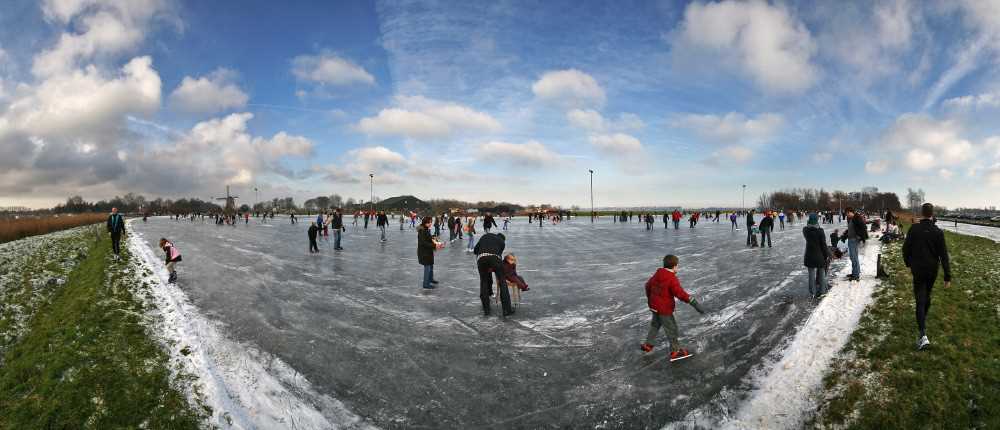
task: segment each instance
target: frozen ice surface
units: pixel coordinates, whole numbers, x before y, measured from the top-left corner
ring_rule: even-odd
[[[943,220],[936,223],[940,228],[957,233],[987,238],[999,243],[1000,243],[1000,228],[996,227],[978,225],[972,224],[958,223],[957,226],[952,222],[944,221]]]
[[[202,314],[221,324],[225,338],[275,357],[302,374],[316,391],[343,403],[351,412],[380,427],[485,428],[559,428],[568,427],[655,428],[682,419],[695,408],[714,400],[710,414],[724,415],[736,407],[750,388],[749,372],[775,357],[816,305],[804,284],[802,222],[774,232],[774,248],[746,249],[746,230],[731,232],[728,222],[701,222],[697,228],[664,229],[662,222],[648,232],[641,223],[617,224],[604,217],[596,225],[583,218],[541,228],[517,218],[507,233],[507,251],[519,255],[519,273],[531,284],[513,318],[481,317],[475,257],[465,252],[466,243],[456,241],[436,254],[435,276],[442,284],[435,290],[420,289],[422,269],[416,262],[416,231],[389,228],[387,243],[378,242],[378,230],[348,227],[340,253],[332,250],[332,238],[320,241],[321,253],[309,255],[306,234],[308,221],[292,226],[284,219],[233,227],[153,217],[148,223],[132,223],[152,248],[160,236],[170,238],[182,251],[179,288]],[[642,286],[668,252],[680,256],[679,277],[684,287],[701,301],[710,312],[702,316],[681,302],[676,313],[683,344],[696,352],[695,358],[670,364],[662,335],[653,354],[643,355],[638,348],[650,320]],[[835,273],[847,259],[835,262]]]

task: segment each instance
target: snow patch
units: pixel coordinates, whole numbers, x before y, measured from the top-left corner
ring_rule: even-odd
[[[668,424],[664,429],[685,428],[720,428],[729,429],[760,428],[777,429],[802,427],[812,411],[822,386],[822,380],[832,360],[844,346],[855,329],[864,310],[872,302],[872,293],[880,281],[872,277],[863,277],[860,282],[854,283],[843,279],[850,271],[850,264],[846,264],[836,273],[832,275],[831,288],[790,342],[779,355],[780,359],[754,373],[752,389],[736,411],[726,411],[720,416],[709,411],[706,406],[693,410],[681,421]],[[877,238],[873,238],[859,251],[862,268],[874,273],[880,248]]]
[[[211,423],[222,428],[248,429],[267,428],[328,429],[335,428],[368,429],[373,427],[351,412],[338,400],[317,393],[303,376],[276,357],[267,357],[225,337],[216,326],[200,313],[178,286],[167,283],[168,273],[154,253],[144,242],[142,234],[131,228],[127,246],[140,265],[139,277],[151,285],[155,330],[168,347],[173,366],[179,366],[182,371],[198,377],[205,404],[213,409]]]

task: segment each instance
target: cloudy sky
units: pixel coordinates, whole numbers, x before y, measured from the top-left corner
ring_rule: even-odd
[[[589,206],[589,169],[593,169],[596,205],[740,205],[740,184],[748,184],[748,195],[786,187],[858,188],[870,185],[904,194],[907,187],[922,187],[931,201],[951,206],[1000,206],[1000,0],[839,2],[557,2],[264,2],[140,0],[8,0],[0,10],[0,205],[50,206],[75,193],[93,200],[131,191],[149,196],[218,197],[228,183],[246,197],[256,185],[264,198],[291,195],[299,201],[318,195],[369,196],[369,173],[374,173],[376,196],[407,195]]]

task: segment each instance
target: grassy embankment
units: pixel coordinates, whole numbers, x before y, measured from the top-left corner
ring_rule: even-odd
[[[915,351],[917,333],[910,271],[902,263],[901,242],[887,245],[883,253],[883,261],[890,276],[874,294],[874,301],[865,311],[856,330],[825,380],[826,394],[813,425],[819,428],[963,428],[1000,428],[1000,263],[1000,245],[988,239],[945,232],[951,258],[953,281],[950,289],[944,289],[941,277],[934,287],[928,323],[928,336],[933,344],[925,351]]]
[[[108,214],[90,213],[83,214],[67,214],[56,216],[28,217],[17,219],[0,219],[0,243],[3,243],[36,235],[40,235],[81,226],[102,222],[108,218]]]
[[[24,327],[17,329],[11,321],[0,318],[2,363],[0,373],[0,429],[69,428],[93,429],[148,428],[186,429],[203,427],[207,411],[190,406],[184,393],[191,381],[186,377],[172,378],[166,353],[147,331],[144,306],[135,294],[145,287],[124,261],[130,258],[123,246],[123,262],[112,262],[109,240],[101,225],[96,229],[81,229],[79,234],[56,233],[65,236],[44,247],[20,247],[30,255],[21,255],[17,267],[4,267],[2,305],[7,309],[19,309]],[[38,282],[40,272],[58,277],[41,277],[57,282]],[[47,240],[48,236],[39,236],[26,241]]]

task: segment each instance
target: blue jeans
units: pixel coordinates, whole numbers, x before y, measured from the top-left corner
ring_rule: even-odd
[[[816,268],[808,267],[808,288],[811,295],[817,296],[823,293],[829,289],[826,277],[826,270],[823,268]],[[817,289],[817,283],[819,284]]]
[[[852,268],[851,274],[855,277],[859,277],[861,269],[858,254],[858,246],[860,241],[853,239],[848,239],[848,248],[850,260],[851,260]]]
[[[433,265],[424,265],[423,284],[423,288],[433,288],[431,282],[433,279]]]
[[[342,231],[340,229],[336,229],[334,233],[335,239],[335,249],[340,249],[341,247],[341,235]]]
[[[474,235],[471,233],[469,233],[468,236],[469,241],[468,242],[468,248],[469,250],[473,250],[475,245],[474,240]]]

